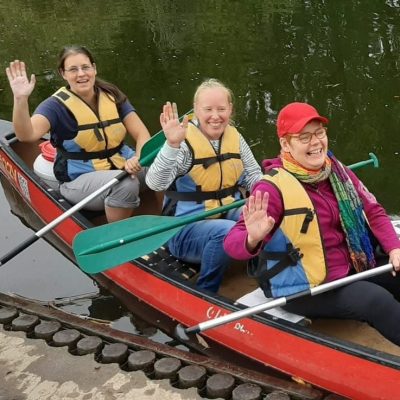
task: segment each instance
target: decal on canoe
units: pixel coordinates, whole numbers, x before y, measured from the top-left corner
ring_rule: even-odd
[[[211,306],[207,309],[206,314],[207,318],[210,320],[230,314],[225,311],[220,309],[213,306]],[[233,327],[233,329],[245,334],[253,335],[251,331],[248,330],[245,326],[243,322],[236,322]]]
[[[7,176],[16,184],[18,184],[17,173],[17,171],[13,164],[5,158],[0,154],[0,168],[3,173]]]
[[[26,178],[18,172],[17,173],[19,186],[22,194],[30,203],[31,201],[29,190],[28,182]]]
[[[236,322],[234,326],[234,329],[246,334],[252,335],[251,331],[250,331],[246,329],[244,324],[240,322]]]
[[[20,174],[15,166],[2,155],[0,153],[0,169],[4,175],[8,176],[14,183],[15,185],[19,187],[22,194],[29,202],[31,201],[28,184],[28,180],[24,176]]]

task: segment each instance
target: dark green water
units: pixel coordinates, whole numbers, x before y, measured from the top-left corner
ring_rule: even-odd
[[[99,76],[116,84],[127,94],[151,132],[158,132],[160,107],[167,100],[176,101],[182,112],[190,109],[195,88],[206,77],[219,78],[231,88],[235,94],[236,124],[251,144],[257,159],[272,157],[279,151],[274,126],[278,110],[291,101],[307,101],[314,105],[331,120],[329,127],[330,148],[347,164],[368,158],[368,152],[375,152],[381,163],[380,169],[364,169],[358,174],[392,215],[400,212],[398,179],[400,160],[400,130],[398,126],[400,111],[400,0],[302,0],[250,0],[245,2],[232,0],[175,1],[165,0],[85,0],[42,1],[36,0],[0,1],[0,118],[11,119],[12,97],[4,71],[9,61],[17,58],[26,61],[29,71],[37,74],[38,84],[31,98],[31,109],[55,91],[62,83],[56,72],[57,54],[64,44],[84,44],[95,53]],[[2,198],[3,212],[8,210]]]
[[[284,0],[252,0],[247,2],[227,0],[197,2],[161,0],[118,1],[38,0],[14,0],[11,7],[9,2],[0,2],[0,66],[3,71],[10,59],[19,58],[27,62],[30,71],[38,75],[37,87],[31,99],[32,109],[62,84],[55,70],[57,55],[62,45],[74,43],[87,45],[95,54],[100,76],[115,83],[126,92],[150,130],[155,133],[159,128],[158,118],[163,102],[174,99],[182,111],[191,108],[192,96],[198,83],[205,77],[218,77],[233,89],[236,97],[236,122],[251,144],[258,159],[275,156],[278,149],[274,125],[277,111],[290,101],[309,101],[330,119],[330,145],[338,157],[347,163],[367,158],[370,151],[376,152],[383,166],[379,169],[360,172],[361,176],[391,213],[399,213],[397,180],[400,158],[400,138],[398,123],[400,109],[399,42],[400,2],[396,0],[320,0],[316,1]],[[10,118],[12,101],[5,75],[0,73],[0,118]]]

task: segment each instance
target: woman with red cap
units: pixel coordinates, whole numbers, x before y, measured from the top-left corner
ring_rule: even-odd
[[[317,297],[305,296],[285,305],[286,310],[313,318],[339,318],[366,321],[388,339],[400,346],[400,331],[397,326],[400,319],[400,275],[395,273],[400,271],[400,242],[385,211],[354,173],[337,160],[328,149],[327,119],[308,103],[289,103],[280,111],[277,121],[277,129],[281,150],[279,158],[263,161],[265,172],[263,180],[255,184],[240,219],[225,238],[224,248],[231,257],[243,260],[248,259],[250,268],[267,297],[278,297],[285,296],[374,267],[376,263],[374,248],[377,241],[394,267],[393,276],[389,274],[355,282],[343,287],[321,294]]]

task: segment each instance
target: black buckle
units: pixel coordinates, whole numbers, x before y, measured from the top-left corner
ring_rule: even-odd
[[[291,266],[295,266],[299,260],[303,257],[303,254],[300,253],[300,248],[295,248],[290,244],[288,247],[287,256],[290,262],[289,265]]]
[[[314,217],[314,212],[310,209],[308,209],[305,216],[300,232],[303,234],[307,233],[309,225],[313,219]]]

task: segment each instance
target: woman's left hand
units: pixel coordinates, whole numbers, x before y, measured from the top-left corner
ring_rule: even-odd
[[[393,266],[394,270],[392,273],[394,277],[398,271],[399,273],[400,271],[400,248],[398,248],[391,250],[389,253],[389,261]]]
[[[137,175],[137,173],[141,171],[141,166],[139,162],[139,158],[136,156],[135,156],[130,159],[126,160],[124,168],[129,174],[133,176]]]

